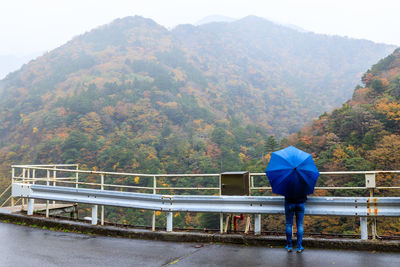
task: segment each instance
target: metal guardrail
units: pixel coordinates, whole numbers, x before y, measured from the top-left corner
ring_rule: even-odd
[[[170,212],[238,213],[267,214],[284,214],[284,198],[275,196],[240,196],[168,195],[136,193],[91,189],[79,189],[67,187],[58,187],[38,185],[31,185],[15,183],[12,188],[13,197],[20,197],[90,204],[134,208]],[[309,197],[307,201],[307,206],[305,212],[306,215],[317,215],[322,216],[326,215],[337,216],[360,216],[364,217],[373,216],[381,216],[400,217],[400,197],[371,198],[365,197]]]
[[[106,172],[93,170],[79,170],[78,164],[51,164],[49,165],[12,165],[12,174],[13,193],[11,197],[11,206],[14,206],[14,196],[24,195],[21,206],[25,206],[25,198],[28,198],[28,214],[33,214],[33,199],[46,199],[48,207],[50,201],[60,201],[86,203],[92,205],[92,223],[97,225],[97,206],[101,204],[101,224],[104,224],[104,205],[153,210],[152,230],[155,230],[155,211],[164,211],[167,215],[167,230],[172,231],[173,212],[185,211],[202,212],[213,212],[221,214],[220,219],[221,231],[223,226],[222,213],[242,213],[255,214],[255,234],[260,233],[261,225],[261,214],[284,214],[282,197],[207,196],[161,195],[156,193],[168,190],[202,190],[209,193],[216,190],[220,196],[221,180],[220,174],[148,174],[113,172]],[[355,216],[360,217],[361,237],[366,240],[367,234],[367,217],[388,216],[400,216],[397,211],[400,207],[399,200],[395,198],[373,198],[375,189],[400,189],[400,187],[381,186],[377,187],[375,181],[375,175],[383,173],[396,174],[400,171],[354,171],[350,172],[321,172],[320,175],[365,175],[365,186],[351,187],[316,187],[316,190],[368,190],[370,197],[339,198],[335,197],[319,198],[310,197],[307,202],[306,215]],[[174,187],[166,185],[163,181],[167,178],[175,179],[186,178],[200,178],[208,179],[218,179],[212,183],[212,187]],[[112,179],[105,183],[105,176],[109,177],[138,177],[152,180],[151,186],[127,185],[115,184]],[[260,179],[267,183],[265,173],[250,173],[250,190],[272,190],[267,186],[255,186],[255,178]],[[125,190],[140,190],[151,194],[109,191],[114,189]],[[374,218],[371,222],[372,235],[376,237],[376,226]],[[82,186],[99,189],[89,189],[81,188]],[[83,180],[84,177],[91,177],[91,180]],[[46,217],[49,212],[46,208]],[[99,178],[99,182],[94,181]]]
[[[14,183],[12,187],[12,197],[19,197],[28,198],[28,215],[33,215],[33,199],[39,199],[88,204],[92,204],[92,224],[97,224],[97,205],[102,205],[133,208],[167,212],[167,231],[172,231],[173,212],[191,212],[228,213],[239,213],[256,214],[254,227],[256,234],[259,234],[261,227],[261,214],[284,214],[284,197],[246,196],[202,196],[178,195],[174,196],[170,195],[149,194],[90,189],[83,189]],[[367,227],[367,217],[389,216],[400,217],[400,197],[382,198],[352,197],[310,197],[307,202],[305,214],[314,216],[318,215],[341,216],[355,216],[361,218],[361,232],[362,239],[367,239],[368,234]],[[223,226],[221,221],[221,232]]]

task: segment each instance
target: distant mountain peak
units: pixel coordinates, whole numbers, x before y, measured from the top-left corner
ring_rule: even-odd
[[[193,24],[197,26],[210,23],[217,22],[232,22],[237,20],[237,19],[221,15],[212,15],[208,16]]]

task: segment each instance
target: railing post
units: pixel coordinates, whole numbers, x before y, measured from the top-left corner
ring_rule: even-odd
[[[219,174],[219,193],[220,197],[222,193],[222,189],[221,182],[222,184],[221,179],[221,174]]]
[[[54,170],[53,173],[53,185],[55,188],[56,184],[56,170]],[[55,201],[53,201],[53,208],[55,208]],[[54,169],[56,169],[56,166],[54,166]]]
[[[46,200],[46,218],[50,217],[49,216],[49,200]],[[47,176],[46,185],[49,186],[50,182],[50,172],[51,171],[47,170]]]
[[[260,235],[261,233],[261,214],[255,214],[254,227],[254,234],[256,235]]]
[[[173,212],[167,212],[166,216],[167,224],[166,228],[167,232],[172,232],[173,228]]]
[[[360,217],[360,225],[361,239],[363,240],[367,240],[368,238],[368,232],[367,221],[367,217]]]
[[[153,211],[152,220],[152,229],[153,233],[155,231],[156,215],[156,211]],[[156,194],[156,190],[157,186],[156,176],[153,176],[153,194]]]
[[[98,217],[97,219],[98,207],[97,205],[93,205],[92,208],[92,215],[91,224],[93,225],[97,225]]]
[[[76,186],[74,187],[78,188],[79,177],[78,168],[79,167],[77,164],[76,168],[76,172],[77,171],[75,175],[76,177],[75,178],[76,182]]]
[[[101,208],[101,225],[104,225],[104,205],[102,205]],[[101,178],[101,190],[104,190],[104,176],[102,173]]]
[[[30,198],[28,198],[28,204],[27,211],[27,215],[33,215],[34,209],[34,199]],[[33,169],[32,172],[32,184],[35,184],[35,180],[34,182],[35,176],[35,169]],[[30,177],[30,172],[28,169],[28,180]],[[31,181],[27,182],[30,183],[30,182]]]
[[[14,211],[14,198],[15,197],[11,196],[11,213],[15,212]],[[11,183],[13,186],[15,174],[15,169],[13,166],[12,171],[12,176]]]
[[[23,172],[22,176],[23,180],[23,183],[25,183],[25,178],[26,170],[27,169],[23,168]],[[22,204],[21,208],[21,211],[24,210],[25,201],[25,197],[24,199],[23,197],[21,202],[22,202],[21,206]]]

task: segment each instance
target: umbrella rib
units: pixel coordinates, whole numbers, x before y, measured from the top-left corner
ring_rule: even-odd
[[[279,183],[275,185],[275,187],[279,187],[280,184],[285,181],[285,179],[292,173],[290,172],[288,173],[287,174],[283,176],[284,177],[280,179]]]

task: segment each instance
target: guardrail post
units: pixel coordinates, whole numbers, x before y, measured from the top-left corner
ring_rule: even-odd
[[[166,217],[167,221],[167,225],[166,228],[167,232],[172,232],[173,228],[173,212],[167,212],[166,216],[167,218]]]
[[[28,204],[27,211],[27,215],[33,215],[34,207],[34,199],[30,198],[28,198]]]
[[[93,225],[97,225],[98,217],[97,219],[98,207],[97,205],[93,205],[92,208],[92,215],[91,224]]]
[[[222,227],[224,227],[223,222],[223,213],[220,213],[220,233],[222,234],[224,232],[224,228]]]
[[[254,227],[254,234],[256,235],[260,235],[261,233],[261,214],[255,214]]]
[[[368,238],[368,232],[367,221],[367,217],[360,217],[360,223],[361,239],[363,240],[367,240]]]

